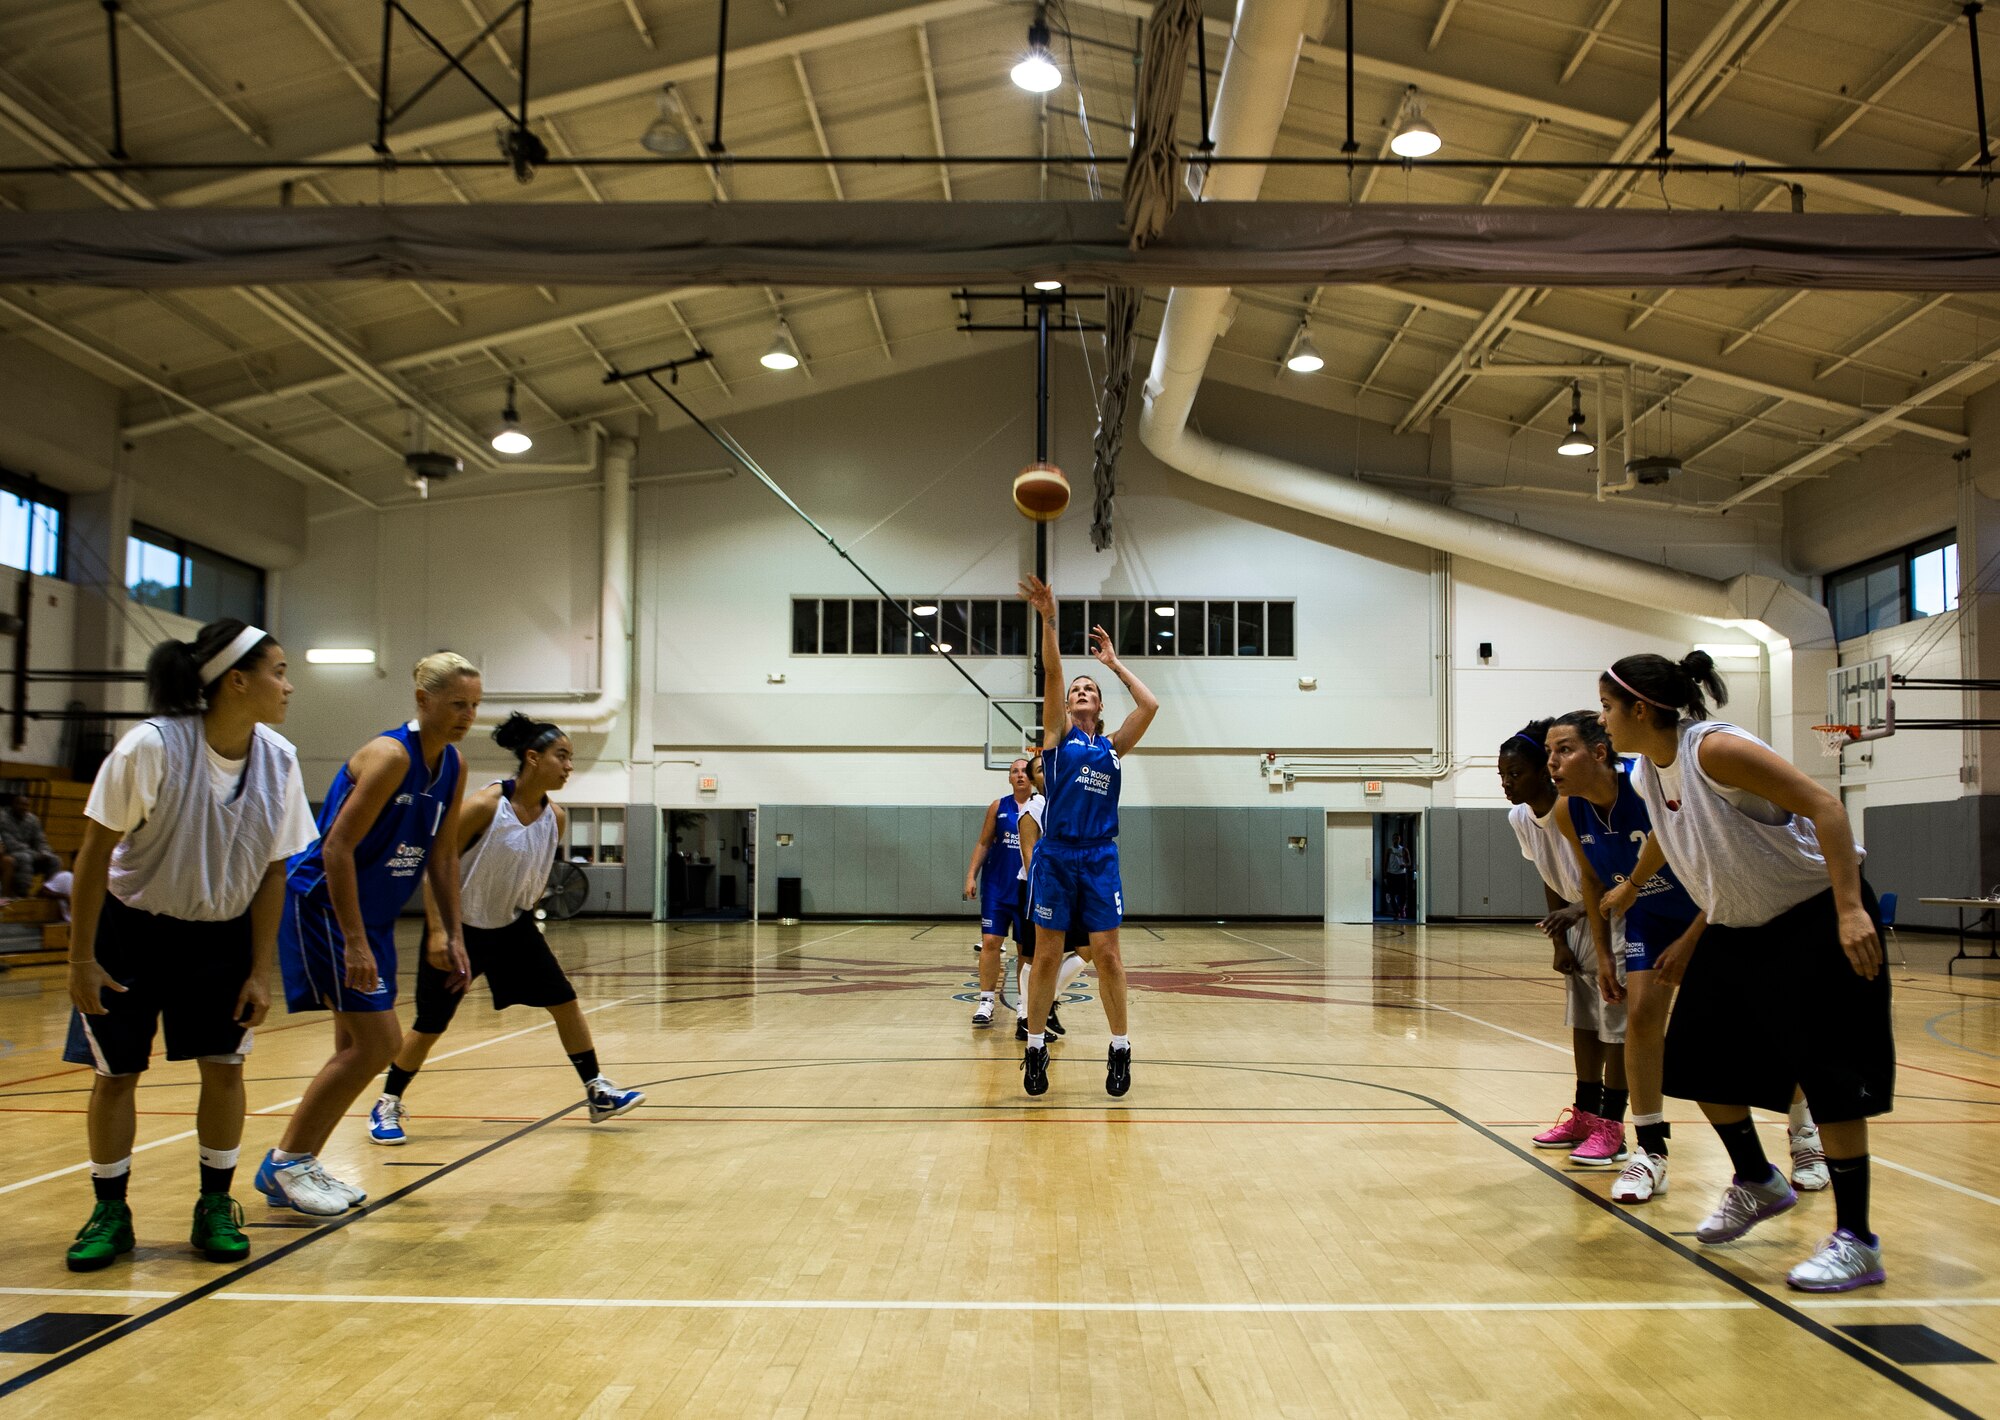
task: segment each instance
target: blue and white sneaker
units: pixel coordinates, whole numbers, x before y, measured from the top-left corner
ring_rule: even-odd
[[[350,1206],[348,1193],[325,1175],[311,1155],[279,1165],[268,1151],[255,1175],[254,1185],[272,1207],[287,1207],[312,1216],[336,1216],[346,1213]]]
[[[370,1139],[378,1145],[395,1146],[405,1144],[407,1137],[403,1124],[406,1113],[400,1097],[384,1093],[370,1110],[368,1130]]]
[[[587,1101],[590,1121],[594,1123],[604,1121],[626,1113],[644,1102],[645,1095],[637,1090],[623,1090],[601,1075],[587,1085]]]

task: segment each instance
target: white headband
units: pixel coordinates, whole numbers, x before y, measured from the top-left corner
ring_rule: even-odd
[[[235,665],[256,645],[268,637],[269,633],[255,626],[246,626],[231,642],[227,647],[203,664],[200,671],[200,683],[204,686],[211,684]]]

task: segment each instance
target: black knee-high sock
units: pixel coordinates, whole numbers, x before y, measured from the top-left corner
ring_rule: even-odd
[[[388,1069],[384,1092],[400,1099],[418,1071],[406,1070],[392,1063]]]
[[[1628,1089],[1605,1086],[1603,1090],[1603,1106],[1598,1112],[1601,1116],[1615,1122],[1623,1122],[1629,1096]]]
[[[234,1167],[224,1168],[215,1167],[204,1163],[199,1165],[200,1185],[202,1194],[226,1194],[230,1192],[235,1171]]]
[[[1760,1185],[1767,1183],[1773,1178],[1774,1172],[1763,1149],[1752,1120],[1748,1116],[1734,1123],[1713,1125],[1731,1157],[1737,1182]]]
[[[598,1077],[601,1073],[595,1048],[581,1052],[570,1054],[568,1058],[586,1085]]]
[[[127,1199],[130,1176],[129,1170],[115,1176],[105,1177],[93,1175],[92,1183],[95,1201],[117,1201],[122,1202]]]
[[[1599,1114],[1603,1105],[1603,1087],[1600,1082],[1595,1081],[1577,1080],[1574,1107],[1580,1113]]]
[[[1835,1199],[1837,1227],[1851,1233],[1872,1245],[1876,1239],[1869,1229],[1871,1179],[1870,1156],[1865,1154],[1851,1159],[1827,1159]]]

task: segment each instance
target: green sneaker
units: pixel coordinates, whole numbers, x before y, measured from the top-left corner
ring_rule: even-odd
[[[200,1196],[194,1209],[190,1242],[207,1260],[225,1263],[240,1262],[250,1254],[250,1244],[242,1228],[243,1211],[233,1198],[223,1193],[205,1193]]]
[[[95,1204],[92,1214],[68,1250],[66,1261],[69,1270],[78,1272],[98,1270],[111,1264],[118,1255],[132,1252],[134,1245],[131,1210],[125,1201],[101,1200]]]

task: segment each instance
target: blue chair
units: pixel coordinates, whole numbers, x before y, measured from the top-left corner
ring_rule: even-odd
[[[1897,910],[1898,894],[1894,892],[1889,892],[1878,895],[1878,913],[1881,927],[1891,943],[1897,946],[1900,962],[1907,966],[1907,957],[1894,933]]]

